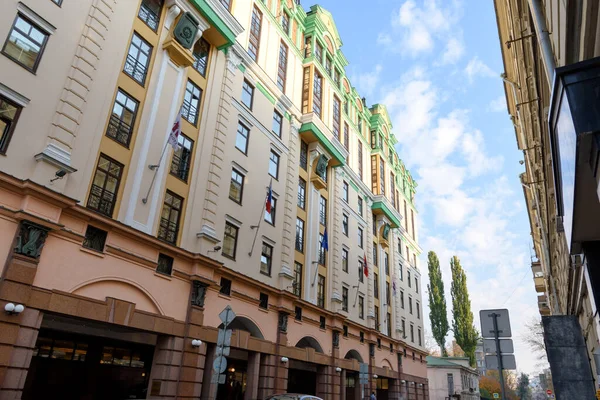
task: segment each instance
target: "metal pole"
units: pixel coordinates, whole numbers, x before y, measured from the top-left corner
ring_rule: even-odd
[[[544,66],[546,70],[546,75],[549,87],[552,87],[556,66],[549,33],[544,15],[543,7],[540,0],[529,0],[530,13],[531,12],[535,30],[538,37],[540,47]]]
[[[499,377],[501,392],[501,399],[506,400],[505,393],[505,386],[504,382],[503,371],[502,358],[500,350],[499,334],[497,320],[498,314],[492,313],[491,315],[493,319],[494,335],[495,342],[496,346],[496,354],[498,361],[498,367]]]

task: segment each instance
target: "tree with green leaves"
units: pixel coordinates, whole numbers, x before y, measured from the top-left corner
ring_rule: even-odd
[[[453,256],[450,263],[452,276],[451,291],[453,310],[453,320],[452,324],[455,340],[469,358],[471,366],[475,367],[475,351],[479,335],[473,323],[474,318],[471,309],[471,304],[467,288],[466,275],[460,264],[460,261],[457,256]]]
[[[449,329],[449,325],[447,315],[447,309],[444,290],[444,284],[438,258],[435,252],[431,251],[428,254],[429,285],[427,286],[428,292],[430,313],[429,313],[433,336],[440,349],[442,356],[446,357],[448,356],[445,344],[446,339]]]
[[[518,380],[517,391],[516,389],[517,395],[518,397],[519,395],[520,400],[531,400],[532,396],[532,392],[530,386],[529,376],[522,372]]]

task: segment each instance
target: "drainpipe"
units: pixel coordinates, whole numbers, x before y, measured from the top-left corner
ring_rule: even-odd
[[[552,88],[552,85],[554,77],[554,73],[556,66],[548,29],[546,24],[546,20],[544,16],[543,7],[540,0],[529,0],[528,2],[538,40],[542,55],[543,63],[545,67],[549,87]]]

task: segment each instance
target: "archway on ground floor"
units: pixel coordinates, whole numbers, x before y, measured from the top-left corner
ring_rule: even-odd
[[[352,359],[356,360],[360,363],[363,363],[363,361],[362,357],[359,352],[353,349],[347,352],[344,358],[347,359]]]
[[[249,332],[251,336],[260,339],[265,339],[259,327],[250,319],[246,317],[240,316],[236,316],[233,320],[227,327],[228,329],[235,330],[240,330],[244,331]],[[219,329],[222,329],[224,327],[222,323],[220,326],[219,324]]]
[[[375,379],[376,396],[378,400],[388,400],[389,398],[389,391],[392,381],[391,383],[392,380],[387,378],[381,377]]]
[[[316,352],[320,353],[324,353],[322,348],[318,341],[314,338],[310,336],[306,336],[301,339],[298,342],[295,347],[302,348],[313,348]]]
[[[359,373],[357,371],[345,370],[345,400],[361,400],[360,392],[361,388],[360,387]],[[356,360],[360,363],[364,363],[362,357],[358,351],[351,349],[346,354],[344,358],[351,360]]]

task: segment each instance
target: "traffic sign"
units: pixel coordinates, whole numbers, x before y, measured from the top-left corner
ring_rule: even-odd
[[[231,344],[232,330],[228,329],[228,330],[223,329],[219,329],[218,332],[217,345],[221,345],[227,347],[229,347]]]
[[[217,372],[215,373],[221,374],[224,372],[227,367],[227,361],[225,357],[221,356],[217,356],[214,361],[213,364],[213,370]]]
[[[514,353],[514,348],[512,339],[499,339],[500,345],[500,353]],[[494,339],[484,339],[483,341],[484,353],[496,353],[496,344]]]
[[[227,325],[231,323],[236,316],[231,307],[229,305],[225,307],[225,308],[219,315],[220,320],[222,321],[224,325]]]
[[[497,393],[493,393],[493,398],[496,399],[500,398],[499,394]]]
[[[211,378],[211,383],[213,383],[224,384],[226,380],[226,375],[224,374],[213,374],[213,376]]]
[[[498,337],[508,338],[512,336],[511,331],[509,317],[509,313],[507,309],[495,309],[491,310],[481,310],[480,313],[481,329],[481,333],[482,337],[487,338],[494,338],[494,327],[492,314],[496,314],[497,316]]]
[[[501,354],[502,360],[502,365],[503,369],[508,370],[516,370],[516,363],[515,356],[511,354]],[[486,369],[498,369],[498,357],[495,355],[486,355],[485,357]]]

